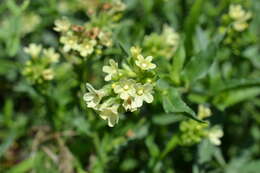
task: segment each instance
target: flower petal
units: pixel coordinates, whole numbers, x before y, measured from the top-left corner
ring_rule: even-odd
[[[153,95],[149,93],[148,93],[144,95],[144,100],[148,103],[154,102],[153,101]]]

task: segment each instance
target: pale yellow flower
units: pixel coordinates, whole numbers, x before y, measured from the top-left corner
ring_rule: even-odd
[[[29,46],[24,48],[24,51],[30,55],[34,58],[38,57],[40,54],[42,50],[42,46],[40,45],[36,45],[38,44],[31,43]]]
[[[135,86],[136,90],[136,95],[134,97],[134,105],[137,107],[141,107],[143,103],[143,101],[148,102],[146,103],[151,103],[153,100],[153,94],[152,96],[153,90],[153,85],[149,83],[147,83],[143,85],[139,83],[138,82]]]
[[[52,69],[45,69],[42,73],[43,79],[46,80],[52,80],[54,77],[54,73]]]
[[[106,102],[102,104],[99,109],[99,116],[103,119],[108,121],[108,126],[110,127],[114,127],[115,124],[117,124],[119,120],[119,116],[118,109],[120,105],[118,104],[112,104],[114,105],[107,104]]]
[[[136,91],[134,85],[135,87],[135,81],[132,79],[124,79],[120,81],[116,84],[115,83],[114,89],[113,87],[115,93],[119,94],[120,98],[124,100],[127,100],[129,97],[134,96]]]
[[[41,17],[39,15],[33,13],[29,13],[25,14],[23,17],[22,15],[21,22],[23,25],[23,27],[21,27],[21,31],[23,34],[27,34],[33,32],[36,28],[41,22]]]
[[[165,42],[170,45],[174,48],[174,52],[176,50],[179,44],[180,40],[179,34],[172,28],[167,25],[164,25],[163,31],[163,35],[165,39]]]
[[[210,109],[207,107],[203,105],[199,105],[198,110],[198,116],[200,119],[204,119],[210,116],[211,116],[212,113]]]
[[[89,92],[85,93],[83,97],[83,100],[86,102],[87,106],[87,107],[92,108],[97,110],[98,108],[98,106],[103,97],[106,95],[105,91],[101,89],[102,90],[97,90],[93,88],[91,84],[87,83],[86,86]]]
[[[220,138],[223,137],[224,134],[222,129],[220,127],[216,126],[214,127],[213,128],[209,130],[208,134],[208,138],[211,143],[215,145],[220,145],[221,143],[221,142]]]
[[[241,21],[243,22],[239,21],[238,22],[234,22],[233,26],[235,30],[241,32],[245,30],[247,27],[248,29],[248,23]]]
[[[125,109],[127,112],[128,110],[132,112],[136,111],[138,107],[137,106],[134,101],[134,97],[127,97],[129,98],[125,99],[122,105]]]
[[[68,34],[64,36],[63,35],[60,39],[60,42],[64,44],[63,50],[66,52],[69,52],[71,50],[76,50],[78,47],[78,37],[74,35],[72,34],[74,33],[68,32]]]
[[[135,58],[139,56],[141,53],[141,48],[137,46],[134,46],[130,48],[131,55]]]
[[[113,77],[117,76],[118,72],[118,63],[116,62],[112,59],[110,59],[109,62],[110,66],[103,66],[103,67],[102,71],[108,74],[105,76],[105,81],[109,81],[112,80]]]
[[[55,25],[54,30],[58,32],[64,32],[68,31],[71,25],[71,24],[68,19],[64,18],[62,19],[60,19],[55,21]]]
[[[57,63],[59,61],[60,55],[59,54],[55,52],[54,48],[47,48],[49,49],[44,49],[43,51],[43,55],[47,58],[49,58],[52,63]]]
[[[79,47],[78,45],[77,49],[80,53],[81,56],[85,57],[93,53],[94,49],[94,47],[96,44],[96,40],[85,40],[83,43],[79,44]]]
[[[244,10],[243,9],[241,5],[231,5],[229,11],[229,16],[234,20],[233,27],[236,31],[242,32],[243,31],[247,28],[248,28],[248,24],[247,21],[252,17],[252,13],[251,12],[247,12]]]
[[[115,0],[113,6],[113,10],[115,11],[119,11],[117,12],[121,11],[124,11],[126,9],[126,5],[120,0]]]
[[[149,56],[145,58],[141,55],[140,54],[137,58],[137,61],[136,59],[135,64],[143,70],[148,70],[156,68],[156,65],[151,62],[153,58],[152,56]]]
[[[98,35],[99,40],[100,38],[100,43],[105,46],[108,47],[112,46],[111,33],[106,32],[102,32],[102,30]]]
[[[241,5],[232,5],[234,4],[230,5],[229,10],[229,15],[232,19],[237,20],[241,19],[242,18],[246,15],[246,13],[243,9]]]

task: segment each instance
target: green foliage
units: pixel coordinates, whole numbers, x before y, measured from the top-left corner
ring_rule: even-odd
[[[91,0],[1,0],[0,6],[0,173],[101,173],[105,172],[178,173],[258,173],[260,169],[260,97],[260,20],[256,14],[260,14],[260,2],[255,0]]]

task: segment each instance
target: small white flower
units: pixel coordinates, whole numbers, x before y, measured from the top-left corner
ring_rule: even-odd
[[[118,109],[120,105],[118,104],[112,104],[111,106],[110,102],[108,105],[107,102],[106,102],[102,104],[99,109],[99,116],[103,119],[108,121],[108,126],[110,127],[114,127],[114,125],[118,123],[119,119],[119,116]]]
[[[165,42],[170,45],[174,47],[174,51],[178,46],[180,38],[178,33],[172,28],[167,25],[164,25],[163,31],[163,35],[165,39]]]
[[[120,98],[124,100],[127,100],[129,97],[134,96],[136,91],[134,85],[135,87],[135,81],[132,79],[124,79],[120,81],[118,82],[120,83],[115,84],[115,86],[113,88],[115,93],[119,94]]]
[[[54,73],[52,69],[45,69],[42,73],[43,79],[46,80],[52,80],[54,77]]]
[[[243,10],[241,5],[231,5],[229,8],[229,15],[232,19],[237,20],[243,18],[246,14],[247,13]]]
[[[126,5],[120,0],[115,0],[113,6],[113,10],[115,11],[119,11],[117,12],[121,11],[124,11],[126,9]]]
[[[94,49],[94,47],[96,44],[96,40],[86,40],[78,46],[77,49],[80,53],[81,56],[85,57],[93,53]]]
[[[103,66],[103,67],[102,71],[108,74],[105,76],[105,81],[109,81],[112,80],[113,77],[117,76],[118,72],[118,63],[116,62],[112,59],[110,59],[109,62],[110,66]]]
[[[57,54],[53,48],[48,48],[50,49],[44,49],[43,51],[43,55],[50,59],[50,60],[52,63],[56,63],[59,61],[60,55],[58,53]]]
[[[23,22],[23,27],[21,27],[21,33],[26,34],[33,32],[41,22],[41,17],[38,15],[34,13],[26,13],[26,14],[22,16],[21,21],[22,24]]]
[[[224,133],[223,135],[223,131],[220,127],[216,126],[214,127],[213,128],[209,130],[208,137],[210,142],[215,145],[220,145],[221,143],[221,142],[220,138],[223,137]]]
[[[136,46],[134,46],[130,48],[131,55],[135,58],[139,55],[141,54],[141,48]]]
[[[40,45],[36,45],[38,44],[31,43],[29,46],[24,48],[24,51],[30,55],[34,58],[38,57],[39,56],[42,49],[42,46]]]
[[[103,32],[101,31],[98,35],[99,40],[100,38],[100,43],[105,46],[108,47],[112,46],[111,33],[107,32]]]
[[[142,69],[143,70],[148,70],[156,68],[156,65],[151,62],[153,58],[152,56],[149,56],[145,58],[141,55],[138,55],[137,58],[136,62],[135,60],[136,65]]]
[[[153,100],[153,94],[152,96],[153,89],[153,85],[149,83],[147,83],[143,85],[139,83],[138,82],[135,86],[136,90],[136,95],[134,97],[134,105],[137,107],[141,107],[143,103],[143,101],[148,102],[146,103],[151,103]]]
[[[137,107],[134,101],[134,98],[132,97],[128,97],[128,99],[124,100],[123,104],[122,105],[125,109],[126,111],[130,110],[129,111],[133,112],[137,110]]]
[[[229,16],[234,20],[233,27],[235,30],[241,32],[245,30],[248,26],[247,20],[249,20],[252,16],[251,12],[247,12],[244,10],[243,9],[241,5],[231,5],[229,9]]]
[[[64,18],[63,19],[57,20],[55,21],[55,25],[54,30],[58,32],[64,32],[68,31],[71,25],[68,19]]]
[[[89,108],[97,109],[97,107],[99,104],[102,98],[106,95],[105,91],[101,89],[102,90],[97,90],[93,88],[91,84],[87,83],[86,86],[89,92],[85,93],[83,97],[83,99],[86,103]]]
[[[64,44],[63,50],[66,52],[69,52],[71,50],[76,50],[78,47],[78,37],[74,35],[73,34],[72,32],[68,32],[67,35],[63,36],[60,38],[60,42]]]
[[[247,27],[248,29],[248,23],[241,21],[243,22],[240,21],[235,22],[233,24],[233,28],[237,31],[241,32],[245,30]]]
[[[199,105],[198,110],[198,117],[201,119],[207,118],[207,117],[211,116],[212,113],[210,109],[207,107],[203,105]]]

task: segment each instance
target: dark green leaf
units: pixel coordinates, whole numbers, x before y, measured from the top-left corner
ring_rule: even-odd
[[[200,14],[202,13],[203,7],[205,0],[196,0],[192,6],[192,7],[188,16],[186,20],[185,21],[185,31],[186,35],[185,40],[185,47],[188,54],[189,56],[191,53],[193,48],[192,43],[194,33],[199,20]]]
[[[214,43],[211,43],[206,50],[202,51],[198,54],[193,57],[192,58],[185,67],[182,75],[185,79],[186,77],[187,82],[191,83],[196,81],[196,80],[204,77],[208,72],[214,60],[216,55],[217,47]]]
[[[201,122],[196,116],[195,112],[184,102],[176,89],[172,88],[170,88],[167,93],[165,93],[162,97],[163,107],[166,113],[184,113],[184,115],[188,116],[188,117]]]

